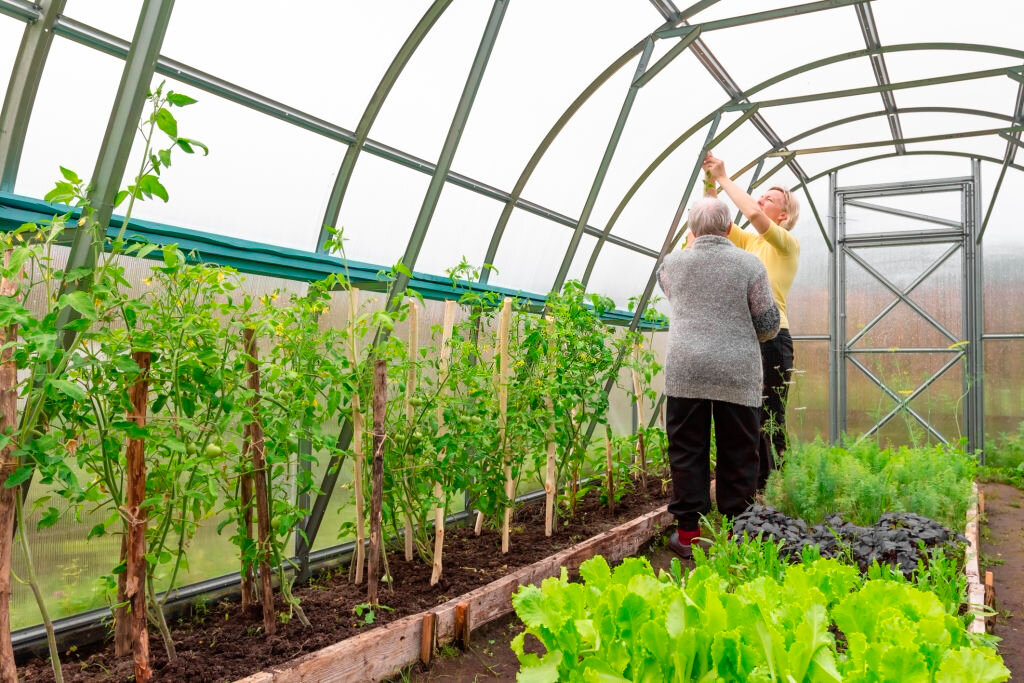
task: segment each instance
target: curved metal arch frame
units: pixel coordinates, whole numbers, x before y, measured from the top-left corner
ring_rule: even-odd
[[[710,121],[718,113],[740,104],[734,100],[730,100],[710,113],[665,148],[640,175],[614,210],[592,253],[583,282],[587,282],[603,244],[611,234],[611,228],[634,195],[659,166],[686,140]],[[912,43],[881,47],[882,52],[899,52],[919,50],[951,50],[995,54],[1024,60],[1024,51],[998,47],[966,43]],[[824,66],[870,55],[875,51],[865,49],[835,55],[810,62],[767,79],[744,92],[745,96],[749,97],[787,79]],[[772,148],[769,152],[754,159],[737,173],[737,178],[770,153],[780,151],[796,140],[835,126],[868,117],[868,115],[859,115],[811,129],[783,142],[780,148]],[[936,79],[922,79],[928,81],[919,87],[949,80],[966,80],[965,76],[976,78],[996,77],[1010,72],[1010,67],[952,75]],[[854,94],[876,93],[898,88],[902,83],[880,85],[840,92]],[[908,112],[916,108],[898,109],[897,113]],[[824,233],[824,228],[819,219],[819,228]],[[790,163],[787,158],[782,165]]]

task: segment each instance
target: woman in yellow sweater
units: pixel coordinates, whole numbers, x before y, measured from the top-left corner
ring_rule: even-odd
[[[799,204],[789,191],[781,187],[772,187],[756,200],[731,180],[725,170],[724,162],[708,152],[702,167],[728,196],[757,232],[742,231],[733,223],[727,237],[733,244],[757,256],[765,266],[774,298],[781,315],[780,332],[775,338],[761,344],[764,392],[761,414],[762,433],[759,448],[760,468],[757,489],[762,490],[771,470],[778,466],[787,447],[785,409],[793,368],[793,344],[787,316],[787,297],[797,272],[800,250],[799,242],[790,232],[799,218]]]

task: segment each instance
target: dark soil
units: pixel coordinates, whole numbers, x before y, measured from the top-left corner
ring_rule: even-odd
[[[313,627],[307,630],[296,619],[279,624],[276,635],[264,637],[260,614],[245,615],[237,603],[222,603],[202,611],[171,629],[179,659],[170,666],[157,630],[150,628],[151,664],[157,681],[232,681],[364,632],[368,628],[352,609],[366,601],[366,588],[349,583],[345,571],[317,577],[311,584],[294,591]],[[517,510],[512,527],[511,553],[501,555],[499,533],[486,530],[477,538],[468,527],[446,530],[444,572],[438,586],[429,586],[431,567],[418,561],[406,562],[401,553],[388,556],[395,591],[384,590],[379,599],[392,610],[377,610],[375,626],[429,609],[492,581],[521,566],[525,566],[667,503],[660,479],[652,478],[646,491],[623,499],[616,507],[615,517],[609,516],[593,490],[578,508],[575,518],[567,525],[558,527],[551,538],[545,538],[543,500]],[[65,681],[129,681],[133,676],[130,658],[116,659],[111,642],[62,656]],[[22,681],[53,681],[52,669],[47,661],[34,660],[18,668]],[[284,602],[277,601],[278,614],[286,612]]]
[[[997,648],[1015,678],[1024,677],[1024,593],[1021,589],[1024,584],[1024,493],[1014,487],[998,483],[987,483],[982,486],[986,499],[985,524],[982,528],[981,548],[982,578],[986,570],[993,572],[996,616],[994,634],[1002,639]]]

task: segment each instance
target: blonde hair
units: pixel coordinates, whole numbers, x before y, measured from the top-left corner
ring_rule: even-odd
[[[768,190],[775,190],[780,192],[783,197],[783,207],[787,214],[787,218],[780,227],[782,227],[787,230],[791,230],[795,225],[799,217],[800,211],[800,204],[794,195],[786,188],[779,186],[772,186]]]

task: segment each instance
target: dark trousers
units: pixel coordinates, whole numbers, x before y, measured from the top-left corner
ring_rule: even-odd
[[[786,407],[793,368],[793,341],[788,329],[782,329],[775,338],[761,344],[763,375],[763,390],[764,398],[760,414],[761,430],[760,441],[758,450],[759,466],[757,490],[763,490],[771,471],[780,465],[788,444],[786,429]]]
[[[740,514],[753,502],[758,472],[757,450],[759,433],[758,408],[711,400],[668,397],[666,411],[670,466],[673,484],[673,496],[667,511],[675,517],[681,530],[697,530],[700,517],[710,512],[710,453],[712,417],[714,421],[717,458],[716,465],[716,497],[719,511],[730,517]]]

